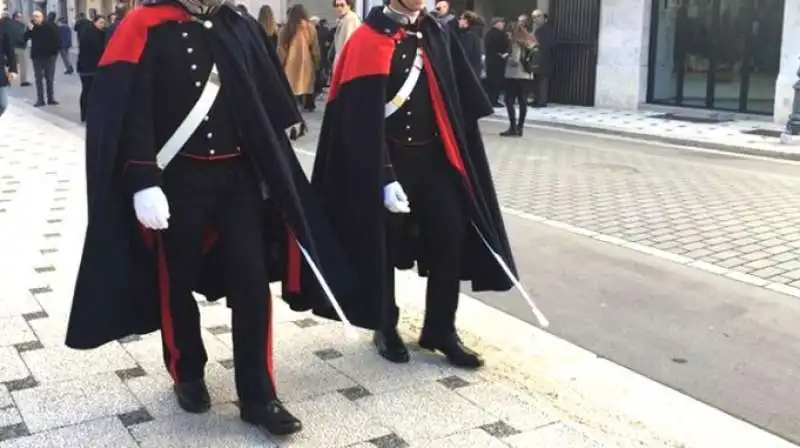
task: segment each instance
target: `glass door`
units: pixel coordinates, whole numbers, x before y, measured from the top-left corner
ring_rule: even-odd
[[[778,72],[784,0],[659,0],[661,8],[654,8],[651,36],[650,65],[648,84],[648,102],[743,112],[771,113],[774,99],[774,86]]]

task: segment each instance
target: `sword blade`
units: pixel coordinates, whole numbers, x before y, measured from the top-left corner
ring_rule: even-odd
[[[316,278],[334,309],[339,318],[345,326],[345,331],[348,338],[353,339],[358,339],[359,337],[358,333],[343,311],[340,304],[334,295],[327,282],[316,264],[310,256],[308,252],[298,241],[298,246],[300,249],[303,256],[309,265]]]
[[[549,321],[542,311],[538,307],[519,280],[513,273],[507,264],[503,259],[491,246],[488,241],[483,235],[477,225],[473,222],[474,228],[484,244],[491,253],[499,265],[511,281],[515,287],[526,301],[530,307],[540,326],[543,328],[549,327]]]

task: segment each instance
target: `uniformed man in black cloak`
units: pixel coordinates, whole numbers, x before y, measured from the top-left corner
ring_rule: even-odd
[[[340,298],[352,323],[375,331],[374,341],[380,354],[391,362],[408,362],[409,354],[397,331],[398,311],[394,296],[394,268],[409,269],[416,263],[419,274],[428,277],[425,322],[419,341],[421,347],[444,354],[453,365],[469,368],[482,367],[482,357],[462,344],[455,325],[461,279],[471,281],[473,291],[508,291],[516,274],[477,120],[494,112],[456,38],[433,17],[424,11],[424,0],[391,0],[387,6],[374,8],[345,46],[334,74],[311,182],[322,199],[335,230],[359,276],[361,287],[359,293]],[[317,314],[331,316],[326,310],[316,310]]]
[[[200,314],[192,290],[212,300],[225,296],[232,311],[234,366],[242,419],[275,435],[299,432],[302,424],[278,401],[273,370],[270,281],[281,280],[286,291],[299,288],[301,258],[306,269],[313,265],[321,282],[307,287],[307,299],[324,283],[339,292],[346,278],[344,258],[334,236],[283,130],[301,121],[273,46],[257,22],[218,0],[153,0],[134,10],[119,25],[102,58],[90,101],[87,123],[87,155],[88,226],[66,341],[71,348],[88,349],[128,336],[161,330],[165,365],[173,379],[178,403],[187,412],[202,413],[211,407],[203,372],[208,359],[201,336]],[[291,303],[296,308],[308,308],[309,304]]]

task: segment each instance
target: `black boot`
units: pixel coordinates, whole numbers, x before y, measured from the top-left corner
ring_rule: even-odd
[[[484,364],[483,359],[474,351],[464,346],[459,337],[455,334],[441,338],[434,338],[423,334],[420,338],[419,343],[421,348],[434,352],[438,352],[444,355],[453,366],[474,369],[481,368]]]
[[[240,404],[240,416],[242,420],[257,427],[262,430],[274,435],[279,436],[294,434],[302,430],[303,426],[301,421],[290,413],[279,400],[274,400],[264,404]]]
[[[518,137],[522,137],[523,136],[524,126],[523,124],[519,124],[516,130],[516,134]]]
[[[208,411],[211,406],[211,401],[207,387],[203,379],[198,381],[180,382],[175,384],[174,389],[179,405],[184,411],[192,413],[203,413]]]
[[[405,363],[409,362],[410,357],[407,349],[401,338],[395,329],[380,331],[374,333],[373,341],[380,355],[389,361],[395,363]]]
[[[519,132],[519,128],[517,128],[513,123],[508,129],[500,133],[499,135],[503,137],[515,137],[520,135]]]

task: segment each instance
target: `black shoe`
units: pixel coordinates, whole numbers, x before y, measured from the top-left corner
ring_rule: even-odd
[[[259,428],[273,435],[282,436],[297,433],[303,429],[302,422],[294,416],[285,408],[281,402],[276,399],[266,404],[240,404],[240,416],[242,420]]]
[[[394,363],[408,363],[410,359],[408,350],[396,330],[391,330],[374,332],[373,341],[380,355],[387,360]]]
[[[492,107],[495,108],[501,108],[505,107],[502,103],[498,102],[494,102],[496,103],[492,103]]]
[[[59,105],[59,102],[55,101],[57,100],[52,99],[47,102],[48,105]]]
[[[42,107],[46,105],[47,104],[43,101],[36,101],[38,102],[34,103],[33,107]]]
[[[517,134],[517,136],[521,137],[523,136],[524,126],[525,125],[521,125],[516,128]]]
[[[29,82],[21,82],[20,85],[22,87],[27,87],[33,85]]]
[[[293,141],[298,139],[298,134],[297,130],[293,127],[290,129],[289,138],[289,139]]]
[[[211,401],[207,387],[203,380],[188,382],[179,382],[174,385],[174,389],[179,405],[184,411],[197,414],[207,412],[211,406]]]
[[[444,355],[453,366],[474,369],[481,368],[484,364],[483,359],[474,351],[464,346],[462,342],[458,336],[454,334],[453,335],[440,339],[427,338],[423,335],[419,340],[419,344],[421,348],[434,352],[438,352]]]
[[[72,75],[74,73],[74,69],[70,69],[66,71],[63,73],[66,75]]]
[[[530,107],[537,108],[545,108],[548,106],[547,103],[534,103],[530,105]]]
[[[306,124],[304,123],[302,124],[301,124],[299,133],[298,138],[303,136],[307,134],[308,130],[308,128]],[[310,111],[313,112],[313,111],[314,110]]]
[[[503,137],[514,137],[519,136],[518,129],[516,126],[510,126],[507,130],[500,133],[499,135]]]

